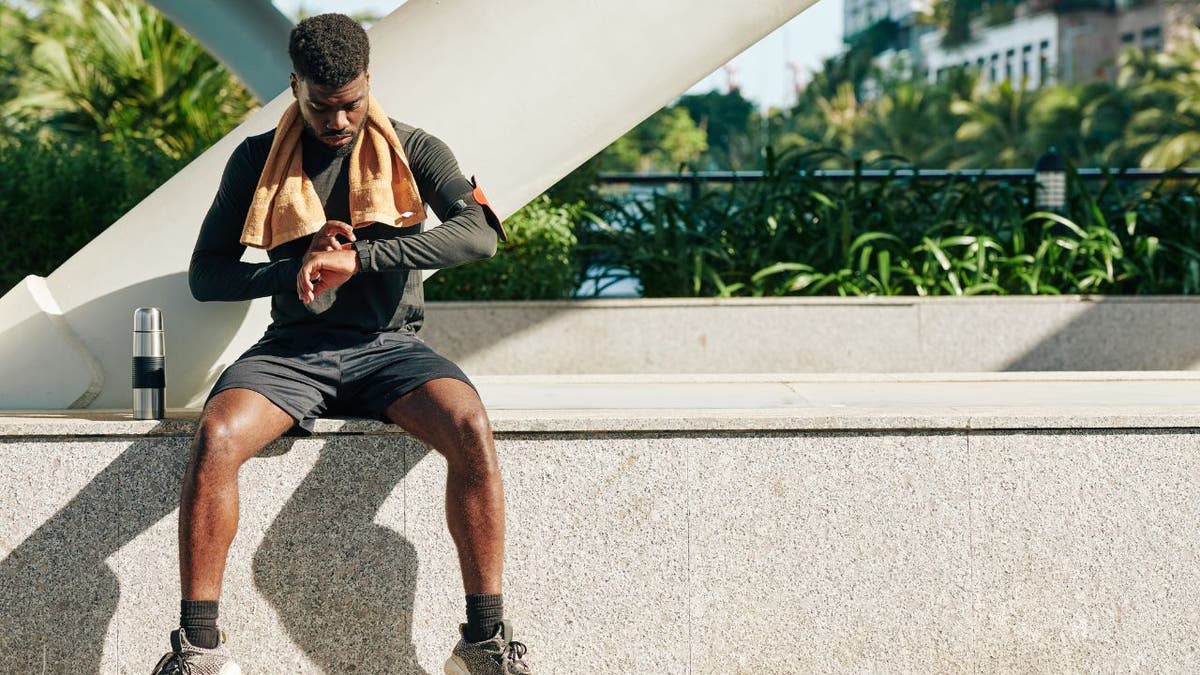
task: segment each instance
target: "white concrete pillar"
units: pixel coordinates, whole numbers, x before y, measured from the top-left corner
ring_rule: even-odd
[[[286,47],[293,23],[268,0],[211,0],[204,2],[189,0],[150,0],[151,4],[200,43],[243,82],[259,101],[269,101],[287,87],[287,78],[291,69]]]

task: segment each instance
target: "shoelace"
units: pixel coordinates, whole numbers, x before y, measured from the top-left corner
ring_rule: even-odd
[[[523,643],[516,641],[510,641],[507,646],[505,651],[505,655],[512,665],[518,665],[527,668],[527,664],[522,660],[528,650]]]
[[[167,655],[164,659],[165,663],[161,663],[156,667],[155,672],[160,672],[164,675],[187,675],[191,673],[193,669],[192,664],[186,660],[184,656],[176,653]],[[156,669],[162,668],[161,672]]]

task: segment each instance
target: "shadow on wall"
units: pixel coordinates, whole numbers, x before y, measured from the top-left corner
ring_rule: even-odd
[[[396,531],[373,522],[384,501],[428,450],[420,443],[407,437],[378,437],[369,441],[362,437],[330,438],[322,448],[320,458],[271,525],[253,559],[254,582],[262,595],[275,607],[290,636],[325,673],[425,673],[418,664],[412,640],[412,619],[418,563],[415,547]]]
[[[129,390],[132,318],[135,309],[143,305],[163,308],[168,365],[167,382],[167,406],[182,407],[198,392],[212,386],[220,370],[213,367],[245,320],[251,306],[249,302],[198,302],[191,297],[185,272],[150,279],[125,287],[66,312],[64,317],[87,342],[88,348],[104,368],[104,385],[98,397],[89,407],[98,408],[125,407],[129,405]]]
[[[118,579],[105,561],[121,547],[176,509],[189,441],[183,438],[155,438],[136,441],[64,506],[0,562],[0,605],[5,615],[0,625],[0,673],[33,673],[50,672],[98,673],[108,627],[116,610],[119,593]]]
[[[411,636],[417,562],[415,547],[397,532],[372,522],[382,503],[427,450],[417,442],[399,436],[380,440],[388,447],[366,447],[361,437],[328,440],[315,466],[271,525],[253,563],[256,585],[276,610],[293,641],[327,673],[424,672],[418,667]],[[100,673],[105,640],[120,598],[119,579],[105,560],[155,524],[176,512],[190,438],[160,437],[136,441],[0,562],[0,673]],[[269,446],[264,455],[287,453],[294,439],[285,439]],[[139,583],[137,578],[123,578],[124,584]],[[174,555],[174,541],[165,545]]]
[[[1177,311],[1172,308],[1173,298],[1144,299],[1132,298],[1093,298],[1089,308],[1005,366],[1003,371],[1118,371],[1191,370],[1200,360],[1200,312],[1195,311],[1195,305],[1180,298]]]

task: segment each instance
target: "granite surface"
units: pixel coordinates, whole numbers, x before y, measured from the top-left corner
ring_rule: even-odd
[[[963,435],[877,435],[868,437],[822,434],[804,437],[772,436],[712,439],[689,450],[689,488],[691,587],[691,662],[695,673],[921,672],[967,670],[971,661],[970,520],[967,444]]]
[[[1125,375],[802,378],[747,378],[759,397],[782,401],[778,408],[620,408],[647,402],[656,385],[691,403],[704,400],[707,378],[598,379],[608,408],[535,409],[539,386],[577,384],[563,404],[587,401],[586,380],[500,379],[480,386],[494,402],[499,457],[507,495],[506,606],[540,673],[1197,671],[1200,667],[1200,538],[1195,486],[1200,478],[1200,435],[1191,375]],[[445,462],[397,428],[363,420],[325,420],[314,437],[280,439],[241,471],[241,525],[228,561],[220,621],[247,673],[438,673],[462,616],[462,583],[444,519]],[[137,422],[115,413],[12,415],[0,418],[0,650],[0,672],[144,673],[162,652],[177,616],[177,498],[196,411],[161,422]],[[724,379],[712,398],[726,399],[732,390]],[[957,401],[930,383],[965,393]],[[625,398],[621,387],[647,387]]]

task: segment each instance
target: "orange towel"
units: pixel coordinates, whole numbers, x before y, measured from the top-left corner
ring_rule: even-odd
[[[322,205],[310,180],[303,172],[301,135],[304,125],[294,100],[281,118],[244,224],[240,242],[245,245],[269,250],[279,245],[318,231],[327,221]],[[349,158],[349,202],[352,227],[359,227],[380,222],[400,227],[417,224],[425,219],[424,207],[401,144],[390,121],[375,98],[369,95],[367,119]]]

